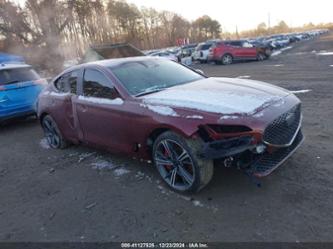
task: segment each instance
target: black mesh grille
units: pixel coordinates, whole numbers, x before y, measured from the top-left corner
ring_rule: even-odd
[[[301,130],[300,130],[297,135],[292,145],[288,147],[279,149],[271,153],[266,152],[257,160],[251,165],[249,169],[249,173],[260,176],[264,176],[267,175],[272,172],[275,168],[279,166],[279,164],[291,154],[303,140],[303,135]]]
[[[298,128],[301,121],[301,108],[300,104],[298,105],[297,105],[287,112],[283,114],[276,119],[270,124],[267,127],[264,132],[263,140],[267,143],[274,145],[284,145],[288,144],[293,141],[292,140]]]

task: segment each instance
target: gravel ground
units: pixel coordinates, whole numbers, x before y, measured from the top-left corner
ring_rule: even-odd
[[[160,181],[157,173],[152,165],[130,159],[125,156],[114,155],[81,146],[73,146],[65,150],[51,150],[45,142],[40,126],[36,120],[16,121],[0,127],[0,200],[0,241],[7,241],[199,241],[282,241],[286,242],[305,241],[332,241],[333,221],[333,138],[333,105],[332,101],[333,87],[333,55],[319,55],[320,51],[333,51],[333,35],[329,34],[315,40],[302,42],[264,62],[237,63],[229,66],[207,65],[196,65],[209,76],[239,77],[265,81],[292,90],[312,90],[297,94],[303,102],[303,112],[304,118],[303,129],[306,139],[298,151],[283,165],[271,175],[263,180],[261,188],[256,187],[249,179],[236,169],[216,168],[214,177],[210,185],[198,194],[191,196],[182,196],[170,191]]]

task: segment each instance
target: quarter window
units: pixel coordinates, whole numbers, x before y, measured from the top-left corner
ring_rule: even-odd
[[[67,74],[65,74],[63,75],[56,80],[54,84],[57,90],[59,90],[61,92],[67,92],[66,89],[66,82]]]
[[[84,78],[83,87],[84,96],[102,98],[113,99],[117,97],[117,92],[111,82],[105,75],[100,72],[96,70],[90,69],[86,69],[84,74]]]
[[[55,87],[61,92],[69,92],[75,94],[76,94],[77,84],[78,75],[79,71],[76,70],[65,74],[63,75],[55,81]]]

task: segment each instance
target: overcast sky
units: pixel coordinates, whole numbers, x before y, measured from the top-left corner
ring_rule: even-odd
[[[139,7],[143,6],[148,7],[152,7],[159,10],[167,10],[175,12],[190,20],[193,20],[200,16],[206,14],[219,21],[224,31],[234,32],[237,26],[239,30],[251,29],[256,27],[261,22],[268,23],[268,17],[270,13],[270,22],[272,26],[283,20],[290,26],[298,26],[310,22],[316,23],[325,22],[333,22],[333,0],[318,0],[314,1],[300,0],[127,0],[128,2],[136,4]],[[14,0],[18,2],[22,3],[26,0]]]

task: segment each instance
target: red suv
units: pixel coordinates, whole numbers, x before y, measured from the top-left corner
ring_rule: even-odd
[[[217,43],[211,47],[209,53],[208,57],[208,61],[213,61],[217,64],[222,64],[226,65],[231,64],[235,60],[264,60],[267,56],[257,48],[247,41],[238,40],[236,41],[222,41]]]

